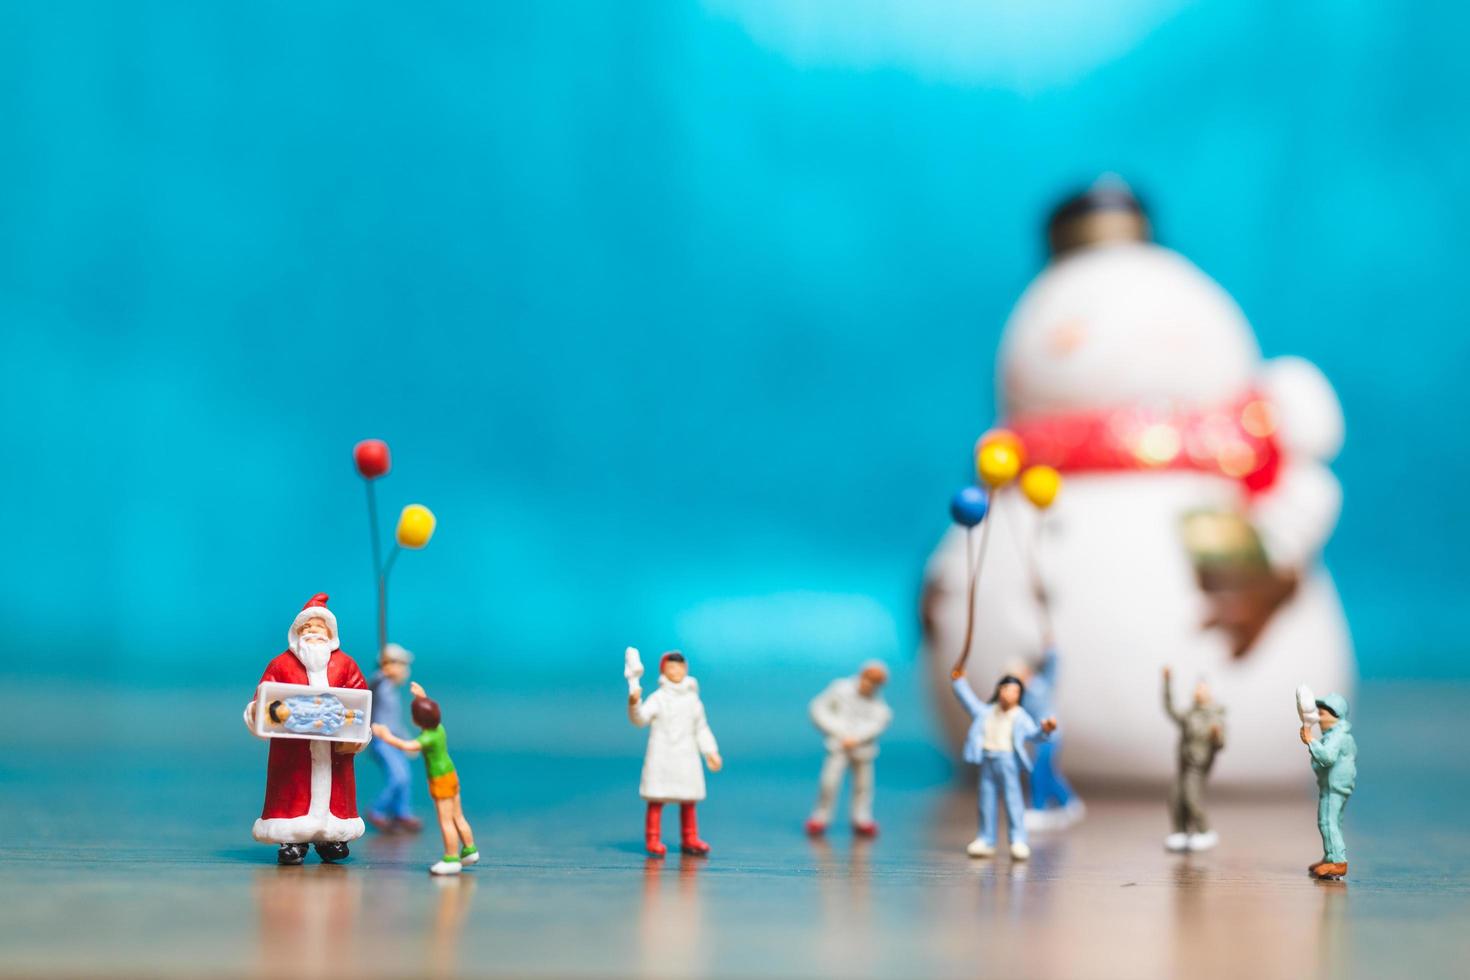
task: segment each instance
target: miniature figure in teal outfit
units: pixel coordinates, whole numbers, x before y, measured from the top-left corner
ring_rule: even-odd
[[[1341,694],[1331,694],[1314,701],[1322,736],[1315,739],[1308,717],[1304,716],[1300,734],[1302,742],[1307,746],[1319,789],[1318,824],[1323,843],[1323,859],[1309,867],[1312,877],[1335,880],[1346,876],[1348,867],[1345,844],[1341,829],[1342,814],[1356,781],[1356,743],[1351,731],[1348,702]]]
[[[962,670],[957,668],[951,674],[954,693],[972,719],[965,743],[963,758],[980,767],[979,804],[980,832],[966,848],[971,857],[988,857],[994,855],[998,819],[997,806],[1001,797],[1005,803],[1012,860],[1023,861],[1030,857],[1023,816],[1024,808],[1020,774],[1022,769],[1029,773],[1033,765],[1025,749],[1026,742],[1047,740],[1057,727],[1056,719],[1049,717],[1038,723],[1020,705],[1024,692],[1024,682],[1011,674],[998,680],[991,702],[982,702],[970,687]]]

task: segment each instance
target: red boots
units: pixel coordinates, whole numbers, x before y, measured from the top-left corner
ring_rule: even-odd
[[[663,806],[663,802],[648,802],[645,819],[645,841],[647,852],[651,855],[657,857],[663,857],[667,851],[661,840],[661,819]]]
[[[696,814],[696,803],[683,801],[680,805],[681,847],[683,853],[699,856],[707,855],[710,850],[709,844],[699,839]],[[648,802],[645,820],[645,844],[647,852],[654,857],[663,857],[666,853],[666,848],[661,841],[661,818],[664,804],[660,802]]]
[[[703,856],[709,854],[710,846],[698,838],[698,832],[696,814],[696,804],[692,802],[685,802],[680,804],[681,832],[681,850],[687,854]]]

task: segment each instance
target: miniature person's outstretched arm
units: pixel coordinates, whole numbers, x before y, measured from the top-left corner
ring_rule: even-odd
[[[1021,735],[1023,740],[1028,742],[1047,741],[1058,726],[1054,718],[1047,718],[1038,722],[1027,713],[1022,708],[1017,715],[1018,726],[1017,730]]]
[[[628,713],[631,723],[639,728],[648,726],[658,713],[659,693],[655,692],[647,699],[642,699],[640,694],[636,692],[630,694],[628,700]]]
[[[698,711],[695,724],[695,739],[697,747],[705,759],[710,771],[717,772],[722,768],[722,761],[715,738],[708,724],[702,704]]]
[[[1037,677],[1049,687],[1054,687],[1056,682],[1057,666],[1058,659],[1056,651],[1052,645],[1048,644],[1045,649],[1037,670]]]
[[[1184,718],[1175,708],[1172,695],[1172,669],[1166,665],[1163,669],[1163,706],[1167,715],[1178,724],[1183,724]]]
[[[952,688],[958,700],[972,718],[978,717],[985,713],[987,707],[974,692],[965,677],[962,675],[952,679]]]
[[[413,755],[421,751],[421,747],[417,741],[409,739],[403,739],[396,736],[384,724],[373,724],[372,729],[374,734],[388,744],[408,754]]]

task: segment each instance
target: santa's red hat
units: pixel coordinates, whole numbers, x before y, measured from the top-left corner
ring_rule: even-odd
[[[294,619],[288,632],[288,646],[292,653],[297,652],[299,631],[302,625],[312,619],[318,618],[324,620],[329,630],[332,650],[338,650],[340,645],[336,617],[327,607],[328,595],[324,593],[317,593],[311,597]]]

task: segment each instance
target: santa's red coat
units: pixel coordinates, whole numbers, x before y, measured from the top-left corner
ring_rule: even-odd
[[[334,751],[336,743],[315,739],[275,739],[270,740],[267,781],[261,818],[254,825],[253,835],[257,840],[278,843],[320,841],[350,841],[362,836],[365,827],[357,811],[353,754]],[[358,689],[368,689],[358,665],[340,649],[331,654],[325,674],[325,686]],[[301,661],[289,649],[270,662],[260,680],[306,685],[313,682]]]

